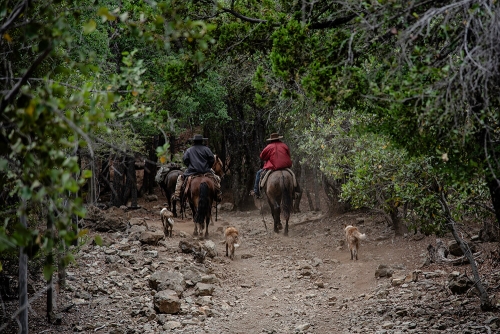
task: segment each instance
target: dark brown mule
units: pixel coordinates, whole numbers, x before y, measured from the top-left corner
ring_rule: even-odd
[[[195,176],[191,181],[186,197],[192,211],[195,226],[193,234],[195,236],[203,234],[203,230],[205,230],[204,238],[208,238],[208,228],[211,218],[212,210],[212,205],[216,196],[213,177],[203,175]]]
[[[172,201],[171,198],[175,191],[175,188],[178,176],[184,173],[180,170],[171,170],[167,175],[164,180],[164,182],[159,183],[159,184],[161,188],[164,192],[167,200],[168,209],[173,213],[174,217],[177,217],[176,208],[177,204],[177,200]]]
[[[284,235],[288,236],[288,224],[292,207],[293,181],[292,175],[286,170],[273,171],[268,177],[265,188],[265,193],[270,207],[274,222],[274,232],[279,233],[280,227],[282,227],[280,219],[282,213],[285,221],[285,226]]]

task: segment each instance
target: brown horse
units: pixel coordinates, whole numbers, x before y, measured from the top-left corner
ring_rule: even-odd
[[[213,202],[216,197],[213,176],[209,176],[208,172],[207,174],[195,176],[191,181],[187,194],[187,200],[189,203],[193,216],[193,220],[195,224],[193,235],[195,236],[203,234],[203,230],[205,230],[204,238],[208,238],[209,233],[208,228],[211,218],[212,211],[211,211]]]
[[[202,234],[205,229],[205,238],[208,238],[208,226],[211,220],[212,208],[213,203],[216,198],[216,193],[213,176],[208,173],[207,174],[194,177],[191,182],[187,191],[186,198],[189,203],[193,215],[193,219],[195,226],[193,235]],[[224,175],[222,160],[216,155],[214,155],[215,160],[212,169],[218,177],[222,178]]]
[[[175,191],[176,182],[178,177],[183,173],[181,170],[173,170],[168,173],[163,182],[160,182],[159,184],[165,195],[167,199],[167,203],[169,211],[171,211],[174,215],[174,217],[177,217],[177,209],[176,211],[177,204],[176,200],[172,201],[171,198]],[[224,175],[223,166],[221,159],[216,155],[214,155],[215,161],[212,167],[216,175],[218,175],[221,179]],[[182,205],[181,207],[181,213],[182,211]]]
[[[292,196],[294,188],[292,175],[287,170],[279,170],[271,173],[268,177],[265,188],[265,193],[270,207],[274,222],[274,232],[279,233],[280,227],[283,228],[280,219],[282,213],[286,223],[285,226],[284,235],[288,237],[288,224],[292,207]]]
[[[160,182],[159,184],[161,188],[164,192],[167,200],[168,209],[173,213],[174,217],[177,217],[176,207],[177,205],[177,201],[175,200],[172,201],[171,198],[175,191],[175,188],[178,176],[184,173],[180,170],[173,170],[168,173],[163,182]]]

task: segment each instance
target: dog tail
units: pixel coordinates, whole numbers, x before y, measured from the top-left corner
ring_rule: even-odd
[[[358,232],[358,233],[357,237],[361,240],[365,240],[366,238],[366,234],[362,234]]]
[[[170,218],[168,218],[168,221],[171,226],[175,225],[174,224],[174,219]]]

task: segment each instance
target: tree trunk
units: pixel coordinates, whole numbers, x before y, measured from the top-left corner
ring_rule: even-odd
[[[490,178],[487,182],[490,193],[491,198],[493,207],[497,221],[497,227],[491,227],[488,232],[487,229],[485,232],[481,231],[481,235],[487,238],[485,241],[500,241],[499,231],[500,229],[500,180],[494,177],[490,173]]]
[[[47,320],[49,323],[53,321],[54,298],[53,300],[54,295],[53,288],[53,274],[51,274],[47,282],[47,289],[46,312]],[[53,218],[50,212],[47,216],[47,232],[48,230],[52,239],[54,237],[53,228]],[[54,254],[52,250],[48,255],[47,260],[49,263],[49,265],[53,265]]]
[[[320,211],[320,198],[318,180],[317,173],[317,169],[315,166],[313,169],[313,183],[315,199],[315,207],[314,211]]]
[[[20,311],[18,317],[20,329],[17,333],[24,334],[28,334],[28,294],[27,287],[28,265],[28,257],[25,251],[24,247],[20,247],[19,264],[18,290],[19,292],[19,307]],[[27,227],[27,218],[24,212],[20,218],[20,223],[25,227]],[[23,201],[22,205],[24,210],[26,207],[26,203]]]
[[[338,214],[345,213],[351,209],[350,203],[340,202],[341,186],[344,181],[339,179],[331,181],[324,175],[322,175],[322,181],[325,192],[328,198],[329,212],[331,214]]]
[[[101,166],[99,175],[98,182],[100,186],[100,193],[104,193],[108,192],[111,188],[110,172],[109,167],[110,169],[110,157],[109,153],[106,153],[102,159],[101,162]]]
[[[401,236],[408,232],[408,229],[404,224],[399,214],[399,212],[398,207],[393,206],[390,211],[389,213],[393,228],[394,228],[395,234],[397,236]]]
[[[151,145],[149,151],[149,159],[150,160],[146,161],[144,173],[144,178],[145,186],[143,185],[144,189],[150,195],[154,193],[154,187],[156,186],[155,179],[157,168],[156,163],[158,159],[156,153],[156,149],[158,146],[158,135],[156,135],[151,137]],[[147,184],[146,182],[147,179]]]
[[[137,207],[137,181],[135,167],[135,159],[133,155],[126,157],[127,164],[126,171],[127,171],[126,188],[125,192],[126,194],[130,194],[131,202],[131,207],[134,207],[133,208]]]
[[[314,211],[314,207],[312,197],[310,193],[309,189],[306,188],[306,195],[307,197],[310,210],[310,211]]]
[[[119,207],[125,204],[123,196],[125,191],[125,187],[124,182],[126,168],[123,159],[117,160],[114,161],[113,166],[114,172],[112,192],[112,202],[113,206]]]
[[[300,212],[300,204],[305,184],[304,178],[302,176],[303,166],[298,158],[297,157],[294,161],[294,174],[295,172],[297,182],[300,186],[300,191],[298,197],[294,202],[293,208],[293,212],[298,213]]]
[[[488,294],[481,280],[474,257],[470,248],[465,245],[463,241],[459,236],[455,228],[456,224],[452,217],[444,192],[441,191],[439,201],[442,207],[445,214],[448,226],[454,238],[459,245],[464,255],[469,261],[474,278],[474,282],[480,296],[481,306],[482,311],[490,311],[493,307]]]

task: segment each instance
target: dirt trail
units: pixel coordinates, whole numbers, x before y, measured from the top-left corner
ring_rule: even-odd
[[[467,268],[425,268],[435,280],[425,278],[393,288],[390,278],[375,278],[375,271],[380,264],[388,265],[404,275],[421,268],[423,254],[428,244],[434,241],[434,237],[423,237],[416,241],[414,237],[395,238],[382,217],[366,211],[362,211],[331,217],[320,213],[307,211],[291,215],[289,237],[273,233],[270,214],[264,215],[269,231],[265,230],[259,210],[245,212],[219,211],[219,219],[209,226],[210,238],[215,244],[219,256],[206,259],[204,264],[194,264],[193,254],[183,254],[179,248],[180,240],[193,242],[194,225],[191,219],[175,219],[173,237],[165,239],[157,245],[142,244],[134,232],[99,233],[107,243],[107,247],[101,247],[88,243],[76,252],[76,263],[69,267],[68,287],[58,292],[58,306],[74,305],[63,313],[60,325],[51,325],[46,323],[44,296],[32,305],[34,313],[30,314],[30,333],[71,333],[75,332],[120,334],[187,333],[200,334],[289,333],[443,333],[443,328],[450,333],[487,333],[486,325],[493,328],[494,314],[477,313],[477,298],[456,297],[447,290],[444,283],[452,269],[463,271]],[[209,283],[215,287],[210,296],[198,296],[193,285],[186,287],[180,297],[181,311],[175,314],[159,314],[154,310],[153,299],[158,292],[151,288],[149,279],[157,271],[181,272],[187,267],[196,267],[209,277],[215,274],[215,281]],[[115,208],[107,213],[125,219],[145,218],[149,231],[161,231],[160,202],[141,203],[144,209],[128,211]],[[352,261],[344,241],[343,224],[356,225],[368,238],[362,242],[358,261]],[[234,262],[225,257],[223,230],[228,226],[234,226],[240,230],[241,241]],[[43,289],[43,283],[35,288]]]
[[[342,333],[342,310],[337,307],[339,301],[369,294],[378,283],[374,274],[379,264],[396,265],[410,269],[417,265],[419,251],[416,246],[403,242],[395,242],[383,233],[391,234],[378,217],[371,217],[364,214],[352,214],[331,218],[319,213],[311,212],[295,214],[291,216],[289,237],[272,232],[271,216],[266,214],[267,232],[258,211],[236,213],[219,212],[219,220],[209,227],[210,237],[217,245],[220,257],[224,255],[222,229],[230,225],[238,228],[242,237],[241,245],[236,251],[236,257],[233,262],[224,258],[215,271],[221,278],[221,287],[214,296],[230,306],[225,318],[213,317],[207,318],[205,330],[219,332],[222,327],[225,333],[288,333],[303,329],[312,333]],[[362,244],[358,261],[351,261],[349,252],[344,245],[343,223],[358,225],[368,236],[368,240]],[[190,220],[177,220],[175,230],[192,234],[193,226]]]

